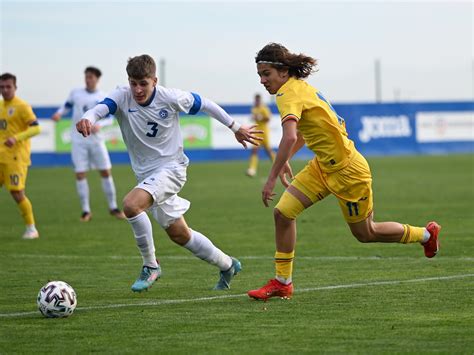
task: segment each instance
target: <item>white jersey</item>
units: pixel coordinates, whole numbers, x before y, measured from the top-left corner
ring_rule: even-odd
[[[111,92],[101,104],[107,105],[109,113],[114,115],[119,123],[124,141],[127,146],[131,162],[132,168],[137,176],[144,176],[165,164],[172,162],[187,165],[189,161],[183,150],[183,141],[179,123],[179,113],[194,114],[198,113],[201,108],[201,99],[199,95],[181,90],[165,88],[160,86],[156,87],[147,105],[139,105],[133,98],[130,87],[122,86]]]
[[[87,140],[76,130],[75,125],[83,116],[85,112],[86,112],[95,106],[106,97],[105,93],[99,90],[92,92],[87,91],[85,88],[76,88],[71,91],[66,101],[61,108],[59,108],[57,112],[62,115],[67,114],[72,108],[71,139],[72,143],[81,143],[81,142],[93,144],[103,140],[103,136],[99,133],[90,135],[92,139]]]

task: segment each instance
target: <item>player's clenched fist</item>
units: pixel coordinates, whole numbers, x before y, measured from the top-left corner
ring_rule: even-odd
[[[89,136],[91,133],[92,128],[92,124],[89,120],[85,119],[81,119],[78,123],[77,121],[76,127],[77,131],[83,135],[85,137]]]

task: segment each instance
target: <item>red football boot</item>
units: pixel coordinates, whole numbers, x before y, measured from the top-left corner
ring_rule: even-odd
[[[253,298],[257,300],[266,300],[269,298],[274,297],[291,298],[293,291],[293,287],[292,282],[288,285],[283,284],[275,279],[271,279],[266,285],[258,289],[254,290],[250,290],[248,293],[249,297]]]
[[[439,233],[442,227],[435,222],[433,221],[427,224],[426,228],[430,234],[430,237],[428,241],[422,244],[424,248],[424,252],[426,257],[430,258],[434,257],[437,253],[439,249],[440,244],[438,238]]]

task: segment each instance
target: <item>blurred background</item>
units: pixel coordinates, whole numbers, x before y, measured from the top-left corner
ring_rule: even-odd
[[[259,83],[254,60],[256,52],[269,42],[278,42],[295,52],[302,52],[319,59],[318,71],[307,80],[324,93],[347,123],[349,134],[364,154],[394,154],[472,152],[474,136],[473,117],[474,79],[473,40],[473,3],[469,1],[333,1],[139,1],[17,1],[1,0],[0,4],[1,40],[0,72],[13,72],[18,78],[18,96],[32,104],[39,118],[48,118],[64,101],[72,88],[83,86],[83,70],[88,65],[98,66],[103,72],[99,88],[107,92],[127,81],[125,67],[128,57],[148,53],[157,61],[159,81],[162,85],[196,92],[219,103],[240,122],[249,123],[253,95],[260,92],[272,110],[272,144],[275,148],[279,143],[280,126],[277,111],[272,99]],[[186,149],[193,159],[239,159],[247,156],[229,138],[229,133],[211,118],[182,118]],[[69,120],[62,120],[57,125],[49,120],[41,120],[43,134],[33,140],[33,162],[37,164],[68,164],[69,138]],[[118,126],[108,127],[108,145],[115,162],[127,161]]]

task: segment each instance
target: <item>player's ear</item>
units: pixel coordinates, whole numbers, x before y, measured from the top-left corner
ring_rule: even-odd
[[[284,78],[282,77],[287,77],[289,76],[288,71],[289,73],[288,68],[283,68],[281,69],[277,69],[280,76],[280,77]]]
[[[153,79],[153,86],[156,86],[158,82],[158,78],[155,76]]]

